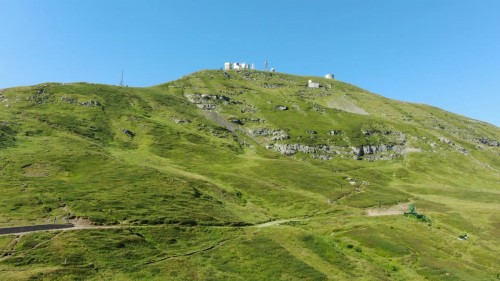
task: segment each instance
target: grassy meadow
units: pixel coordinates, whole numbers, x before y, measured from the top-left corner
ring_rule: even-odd
[[[500,217],[500,128],[425,105],[391,100],[340,81],[267,72],[228,72],[207,70],[194,73],[168,83],[146,88],[123,87],[85,83],[51,83],[0,90],[0,227],[68,222],[81,217],[93,224],[83,229],[0,236],[0,280],[500,280]],[[411,202],[430,222],[402,214],[367,216],[366,209],[384,209]],[[308,79],[320,82],[320,89],[308,89]],[[468,240],[457,239],[462,234],[468,234]]]

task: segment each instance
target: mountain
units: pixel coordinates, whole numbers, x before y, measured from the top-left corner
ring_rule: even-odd
[[[0,227],[73,223],[76,228],[0,236],[0,278],[4,280],[322,280],[492,280],[499,278],[500,218],[500,129],[490,124],[461,116],[430,106],[391,100],[337,80],[255,71],[225,71],[207,70],[194,73],[168,83],[146,88],[123,87],[85,83],[51,83],[0,90]],[[318,83],[320,88],[308,88],[308,79]]]

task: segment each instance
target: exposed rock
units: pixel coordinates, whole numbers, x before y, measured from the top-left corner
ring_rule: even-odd
[[[312,157],[319,159],[333,158],[333,155],[338,155],[343,158],[350,154],[354,154],[353,159],[363,160],[362,159],[373,161],[374,160],[389,160],[411,152],[421,152],[421,148],[414,148],[401,145],[387,145],[383,144],[377,145],[367,145],[356,147],[348,147],[330,146],[322,144],[321,145],[311,146],[303,144],[284,144],[276,143],[266,145],[266,148],[274,150],[285,155],[293,155],[299,152],[309,154],[313,154]]]
[[[440,137],[439,140],[440,141],[446,144],[453,146],[455,143],[444,137]]]
[[[133,136],[134,138],[136,134],[133,132],[127,129],[122,128],[121,131],[125,134],[133,138]]]
[[[500,146],[500,143],[498,141],[490,139],[486,137],[483,136],[474,140],[479,143],[482,144],[489,146],[496,147]]]
[[[61,101],[71,104],[77,104],[81,106],[92,107],[97,107],[101,106],[101,103],[99,101],[93,100],[82,102],[78,102],[78,100],[76,99],[64,96],[61,96]]]
[[[180,124],[184,124],[191,123],[191,120],[187,119],[173,119],[175,123]]]
[[[41,87],[37,88],[34,94],[29,97],[28,96],[28,100],[33,102],[37,104],[43,104],[54,101],[53,100],[53,95],[49,93],[45,90],[47,86],[48,85],[44,85]]]
[[[271,140],[284,140],[289,138],[288,134],[285,131],[281,130],[262,128],[259,128],[251,130],[248,132],[253,136],[272,136]]]
[[[385,152],[392,150],[401,150],[399,146],[381,144],[379,145],[367,145],[356,147],[351,147],[352,150],[355,155],[359,156],[363,156],[367,154],[372,154],[376,153]]]
[[[293,155],[299,152],[311,154],[314,153],[322,153],[333,154],[337,153],[333,150],[332,150],[330,146],[324,145],[312,146],[301,144],[273,144],[273,145],[269,147],[280,153],[287,155]]]
[[[78,101],[75,99],[69,97],[63,96],[59,99],[62,99],[60,100],[66,103],[72,104],[76,104]]]
[[[240,108],[240,110],[241,113],[253,113],[257,112],[257,108],[255,106],[251,105],[246,105]]]
[[[228,120],[233,123],[237,124],[242,125],[244,124],[242,120],[238,119],[239,118],[231,117],[233,118],[229,118]]]
[[[328,161],[326,160],[331,160],[333,157],[329,155],[319,154],[314,154],[313,153],[312,158],[317,159],[323,160]]]
[[[90,101],[82,102],[79,103],[80,106],[95,107],[100,107],[101,105],[101,103],[99,101],[91,100]]]
[[[334,136],[332,135],[338,135],[342,133],[342,131],[340,130],[332,130],[326,134],[330,135]]]
[[[266,122],[266,120],[258,118],[246,118],[242,119],[243,122],[247,122],[262,123]]]
[[[275,109],[285,111],[283,110],[287,110],[290,109],[286,106],[283,105],[279,105],[275,107]]]
[[[225,104],[239,104],[239,102],[235,102],[230,99],[229,97],[222,95],[197,94],[187,94],[186,97],[190,102],[195,104],[197,105],[201,105],[208,104],[213,106],[214,102],[218,103],[219,102]],[[207,109],[202,106],[197,106],[200,108]]]
[[[457,150],[461,153],[467,155],[468,153],[468,151],[464,148],[460,146],[457,146]]]
[[[318,134],[317,131],[313,130],[307,130],[309,131],[305,131],[309,134],[314,134],[312,135],[317,134]]]
[[[218,107],[214,104],[196,104],[197,107],[204,110],[213,110],[217,108]]]

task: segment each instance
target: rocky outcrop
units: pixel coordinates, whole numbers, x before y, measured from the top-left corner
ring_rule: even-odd
[[[312,146],[301,144],[280,144],[276,143],[266,146],[270,149],[272,149],[280,153],[287,155],[293,155],[299,152],[310,154],[321,153],[331,154],[335,154],[338,152],[333,148],[339,148],[332,146],[324,145]]]
[[[330,135],[334,136],[332,135],[338,135],[342,134],[342,131],[340,130],[332,130],[330,131],[326,134]]]
[[[456,144],[455,143],[448,139],[444,137],[440,137],[439,140],[440,141],[444,143],[452,146]]]
[[[244,122],[260,123],[262,123],[266,122],[266,120],[258,118],[245,118],[241,120]]]
[[[228,121],[233,123],[236,124],[240,125],[244,125],[243,121],[235,117],[231,117],[233,118],[229,118]]]
[[[99,101],[91,100],[90,101],[82,102],[79,103],[80,106],[95,107],[100,107],[101,105],[101,103]]]
[[[34,93],[30,96],[29,95],[28,100],[37,104],[45,104],[54,101],[53,94],[50,93],[46,91],[46,89],[47,85],[43,85],[45,86],[38,87]]]
[[[489,146],[496,147],[500,146],[500,143],[498,141],[490,139],[486,137],[482,136],[483,137],[477,138],[476,137],[475,141],[481,144]]]
[[[466,149],[459,145],[454,143],[454,142],[444,137],[440,137],[439,140],[440,141],[450,146],[451,147],[453,147],[458,151],[463,154],[468,154],[468,151]]]
[[[322,144],[313,146],[302,144],[285,144],[275,143],[266,145],[266,148],[274,150],[285,155],[293,155],[300,152],[313,155],[311,156],[316,159],[329,160],[333,158],[336,155],[343,158],[350,157],[360,160],[362,159],[371,161],[378,160],[389,160],[411,152],[421,152],[421,148],[408,147],[404,145],[388,145],[384,144],[372,145],[366,145],[355,147],[351,147],[331,146]]]
[[[133,138],[133,136],[134,138],[136,134],[130,130],[123,128],[120,130],[125,134]]]
[[[191,123],[191,120],[187,119],[178,119],[174,118],[173,121],[178,124],[186,124]]]
[[[204,110],[213,110],[217,108],[218,107],[214,104],[196,104],[197,107]]]
[[[240,102],[232,101],[229,97],[222,95],[199,94],[187,94],[186,97],[191,103],[195,104],[198,108],[206,110],[213,110],[217,108],[217,104],[221,103],[222,104],[226,105],[231,104],[240,104]]]
[[[98,101],[94,100],[92,100],[83,102],[79,102],[78,99],[63,96],[60,98],[63,102],[67,103],[72,104],[89,107],[99,107],[103,105]]]
[[[286,106],[282,105],[279,105],[275,107],[275,109],[280,110],[282,111],[290,109]]]
[[[266,136],[270,136],[272,141],[283,140],[288,139],[289,137],[287,133],[284,130],[276,129],[258,128],[249,131],[249,134],[253,136],[259,137]]]

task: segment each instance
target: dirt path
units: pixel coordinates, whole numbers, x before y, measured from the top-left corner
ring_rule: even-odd
[[[257,228],[265,227],[269,227],[271,226],[278,225],[289,222],[294,221],[303,221],[307,219],[299,218],[293,218],[291,219],[285,219],[272,221],[255,225],[252,227],[259,227]]]
[[[364,209],[367,216],[380,216],[395,215],[399,215],[403,214],[409,210],[409,204],[411,203],[401,203],[399,204],[387,207],[373,208]]]
[[[21,236],[27,234],[36,232],[49,231],[71,231],[87,229],[111,229],[122,228],[135,227],[132,225],[93,225],[91,221],[85,218],[76,218],[78,219],[71,220],[70,224],[38,225],[28,226],[14,227],[0,228],[0,236],[5,235],[16,235]],[[268,227],[277,225],[293,221],[303,221],[307,219],[301,218],[293,218],[287,219],[277,220],[249,226],[247,227]]]

